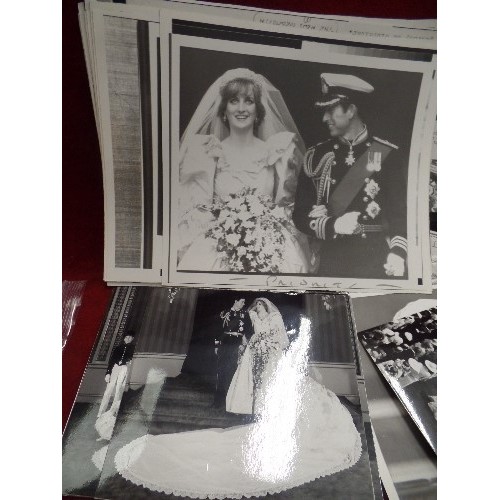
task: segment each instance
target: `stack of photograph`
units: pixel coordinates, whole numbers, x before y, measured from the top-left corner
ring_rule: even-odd
[[[104,498],[360,498],[436,498],[437,340],[437,213],[436,20],[413,21],[310,15],[190,1],[137,0],[115,3],[88,0],[79,5],[78,15],[102,159],[105,215],[104,281],[114,288],[63,437],[63,494]]]

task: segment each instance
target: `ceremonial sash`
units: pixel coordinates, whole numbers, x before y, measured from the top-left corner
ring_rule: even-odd
[[[395,147],[392,145],[374,140],[370,146],[361,157],[359,157],[336,187],[328,201],[329,215],[333,215],[333,217],[337,218],[344,214],[347,208],[365,184],[365,179],[370,178],[376,170],[368,165],[369,154],[379,159],[376,165],[381,165]]]

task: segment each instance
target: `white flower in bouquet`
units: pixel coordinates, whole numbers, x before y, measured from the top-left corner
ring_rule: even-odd
[[[237,246],[239,244],[240,240],[240,235],[233,233],[231,233],[226,236],[226,238],[227,242],[231,245],[233,246]]]
[[[235,227],[235,220],[230,217],[227,217],[225,220],[223,225],[226,230],[234,229]]]
[[[265,209],[264,205],[260,202],[253,202],[249,204],[249,207],[251,212],[254,216],[258,217],[264,214]]]
[[[238,193],[231,195],[226,199],[214,203],[210,209],[214,221],[210,229],[206,232],[206,236],[216,240],[218,251],[230,270],[249,272],[254,271],[273,273],[278,272],[283,262],[283,247],[285,240],[284,232],[287,222],[286,214],[283,207],[278,207],[269,197],[261,197],[255,194],[255,189],[247,188]]]
[[[215,227],[213,231],[213,237],[218,239],[224,235],[224,232],[222,228],[220,227]]]
[[[258,253],[262,252],[263,246],[263,240],[261,235],[257,234],[256,236],[256,240],[254,246],[255,251],[260,252]],[[261,260],[261,256],[259,255],[256,257]]]
[[[248,245],[251,244],[254,239],[254,236],[252,232],[247,232],[244,238],[244,243]]]
[[[231,209],[235,209],[237,210],[241,208],[242,203],[240,198],[230,198],[228,202],[227,200],[227,207]]]
[[[258,204],[261,203],[261,199],[255,194],[247,194],[245,198],[249,206],[256,203]]]
[[[250,219],[254,217],[254,215],[247,210],[246,209],[246,205],[243,205],[244,209],[239,214],[239,218],[245,223],[247,223]],[[251,223],[252,225],[254,224],[252,223]]]
[[[276,206],[271,210],[271,214],[278,219],[285,219],[286,217],[285,211],[284,207],[280,206]]]
[[[275,247],[271,241],[267,240],[262,249],[263,253],[267,255],[274,255],[275,249]]]

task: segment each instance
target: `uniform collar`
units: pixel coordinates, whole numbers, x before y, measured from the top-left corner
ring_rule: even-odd
[[[349,140],[343,137],[338,138],[344,143],[351,146],[355,146],[367,140],[368,136],[368,130],[366,124],[365,124],[361,132],[357,135],[353,141],[349,141]]]

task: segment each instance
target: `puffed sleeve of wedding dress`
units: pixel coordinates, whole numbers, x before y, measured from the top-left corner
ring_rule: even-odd
[[[273,135],[266,141],[268,146],[269,154],[268,160],[270,165],[274,165],[276,173],[275,198],[275,203],[282,203],[284,202],[293,203],[296,189],[298,175],[302,161],[302,155],[297,147],[295,133],[283,131]]]
[[[216,167],[216,163],[222,152],[220,141],[214,135],[195,135],[185,147],[184,151],[181,150],[181,156],[179,164],[179,205],[181,217],[194,208],[199,205],[207,205],[213,202],[214,188],[214,179]]]
[[[181,260],[186,251],[199,235],[204,233],[212,217],[211,212],[197,208],[201,205],[209,205],[213,202],[214,190],[214,179],[217,160],[222,152],[220,141],[214,135],[195,135],[187,145],[182,144],[179,166],[179,187],[178,191],[179,213],[177,238],[179,243],[178,259]]]

